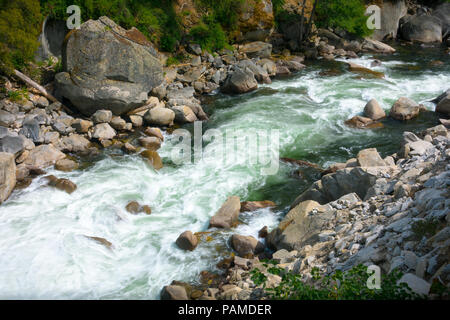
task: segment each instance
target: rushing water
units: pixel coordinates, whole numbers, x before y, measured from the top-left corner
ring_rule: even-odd
[[[215,264],[230,251],[226,240],[233,232],[256,236],[262,226],[275,226],[291,201],[317,178],[317,173],[305,170],[299,175],[293,166],[281,163],[277,175],[265,176],[261,174],[262,165],[247,163],[223,163],[216,151],[206,150],[201,161],[176,165],[169,159],[175,143],[168,134],[160,153],[167,165],[157,173],[138,156],[121,155],[119,151],[108,151],[89,165],[71,173],[48,170],[49,174],[70,178],[79,188],[71,195],[45,186],[44,178],[37,178],[27,189],[17,190],[0,208],[0,299],[158,299],[160,288],[174,280],[195,281],[201,270],[214,270]],[[332,163],[345,161],[363,148],[376,147],[384,156],[397,151],[403,130],[416,131],[435,124],[438,118],[432,113],[423,114],[416,120],[403,124],[389,120],[384,121],[384,128],[375,130],[359,130],[346,127],[343,121],[360,113],[368,100],[375,97],[387,111],[398,97],[407,96],[433,110],[434,105],[428,102],[450,86],[450,58],[440,50],[419,48],[412,50],[400,49],[397,54],[390,56],[366,56],[351,61],[368,66],[375,57],[383,61],[383,65],[372,69],[386,73],[385,79],[367,79],[346,71],[345,67],[335,62],[314,63],[296,76],[277,80],[270,85],[261,86],[256,92],[234,97],[219,95],[208,99],[207,111],[213,116],[203,129],[241,129],[247,132],[272,129],[279,129],[280,156],[306,160],[317,163],[324,167]],[[240,216],[242,222],[235,230],[212,234],[212,241],[202,241],[194,252],[183,252],[173,244],[178,235],[185,230],[206,231],[210,218],[230,195],[238,195],[243,200],[273,200],[279,205],[275,213],[265,209]],[[152,215],[129,215],[124,208],[131,199],[152,206]],[[84,236],[104,237],[114,245],[112,251]],[[438,59],[446,63],[442,66],[432,67],[430,62]]]

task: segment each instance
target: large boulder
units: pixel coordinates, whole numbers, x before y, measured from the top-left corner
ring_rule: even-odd
[[[243,68],[236,67],[234,72],[231,73],[226,79],[224,84],[221,89],[223,93],[240,94],[252,91],[258,88],[258,84],[252,71],[248,68]]]
[[[418,116],[420,112],[421,109],[419,105],[414,101],[410,99],[405,97],[402,97],[396,101],[392,107],[389,114],[391,118],[402,121],[410,120]]]
[[[440,5],[435,8],[432,15],[441,21],[442,28],[443,38],[444,39],[450,36],[450,3],[447,2]]]
[[[15,186],[16,182],[16,168],[14,155],[10,153],[0,152],[0,204],[8,198]]]
[[[436,16],[420,15],[415,16],[408,16],[403,18],[400,28],[400,32],[401,36],[404,40],[425,43],[442,42],[442,23]]]
[[[237,222],[239,215],[241,206],[240,202],[240,198],[236,196],[230,196],[227,200],[222,206],[219,210],[210,220],[210,227],[223,228],[229,228],[233,226]]]
[[[362,46],[362,50],[366,52],[372,52],[390,54],[397,52],[394,48],[380,41],[374,40],[375,39],[366,38],[363,43]]]
[[[148,97],[148,93],[162,82],[163,78],[162,67],[155,49],[137,29],[125,30],[106,17],[102,17],[97,20],[90,20],[82,24],[80,29],[71,31],[66,37],[63,49],[63,67],[65,72],[56,75],[55,82],[58,96],[66,98],[85,115],[91,115],[97,110],[107,108],[117,115],[123,114],[144,104]]]
[[[276,228],[268,235],[266,239],[268,246],[277,250],[284,249],[289,251],[296,250],[301,250],[303,246],[315,243],[318,239],[318,234],[321,230],[334,216],[333,212],[329,210],[325,207],[314,201],[305,201],[300,203],[291,210],[288,213]]]
[[[0,152],[13,153],[11,154],[17,155],[21,153],[25,148],[25,139],[23,136],[19,135],[15,135],[11,133],[9,133],[2,136],[0,136]]]
[[[176,243],[177,246],[182,249],[185,250],[193,251],[196,247],[198,244],[198,238],[190,231],[185,231],[177,238]]]
[[[381,8],[381,28],[375,30],[371,36],[374,39],[380,41],[387,37],[394,39],[396,38],[399,26],[399,20],[407,14],[407,6],[405,0],[397,0],[395,1],[383,1],[383,4]]]

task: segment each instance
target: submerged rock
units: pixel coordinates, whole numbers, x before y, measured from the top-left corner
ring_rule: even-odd
[[[68,179],[64,178],[58,178],[52,175],[45,177],[48,181],[48,185],[56,188],[69,194],[73,193],[77,188],[77,185]]]
[[[253,211],[264,208],[272,207],[276,207],[276,205],[275,203],[271,201],[266,200],[264,201],[249,201],[241,202],[241,207],[240,212],[246,212]]]
[[[158,170],[162,168],[163,167],[163,163],[162,160],[157,152],[152,150],[144,150],[140,155],[144,158],[152,165],[155,170]]]

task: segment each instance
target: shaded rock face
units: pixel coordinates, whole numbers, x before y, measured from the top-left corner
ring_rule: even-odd
[[[395,39],[397,36],[399,25],[399,20],[407,14],[407,8],[405,0],[401,0],[399,1],[383,1],[383,5],[381,8],[381,29],[376,29],[371,37],[376,40],[382,41],[386,36]]]
[[[442,113],[448,116],[450,116],[450,90],[447,90],[447,91],[442,97],[437,104],[436,108],[436,112]]]
[[[186,290],[183,286],[177,285],[170,285],[164,287],[161,293],[161,300],[188,300],[188,298]]]
[[[417,16],[410,16],[403,18],[403,22],[400,27],[400,33],[403,39],[410,41],[420,42],[423,43],[442,42],[442,25],[441,21],[437,18],[433,16],[423,15]]]
[[[16,182],[16,167],[15,162],[14,155],[10,153],[0,152],[0,204],[8,198],[15,186]]]
[[[442,29],[443,39],[448,38],[450,35],[450,3],[443,3],[435,8],[432,15],[441,21]]]
[[[47,17],[44,21],[42,27],[43,32],[40,34],[39,38],[40,46],[36,54],[36,59],[39,61],[43,61],[53,56],[59,58],[61,58],[64,39],[68,31],[65,20],[57,20]]]
[[[90,20],[84,23],[79,30],[73,30],[67,35],[63,51],[63,66],[65,71],[56,75],[55,80],[57,95],[67,99],[84,114],[89,116],[99,109],[109,109],[116,115],[120,115],[138,107],[145,103],[152,88],[160,85],[163,79],[162,66],[157,57],[157,53],[153,47],[137,29],[125,30],[106,17],[102,17],[97,20]]]

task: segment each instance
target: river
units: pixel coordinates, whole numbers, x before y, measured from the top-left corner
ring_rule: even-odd
[[[262,164],[248,163],[223,163],[216,152],[205,149],[202,161],[174,165],[169,159],[176,143],[169,134],[165,134],[166,140],[159,152],[166,166],[156,172],[137,155],[122,155],[120,151],[108,150],[95,159],[86,160],[81,169],[68,173],[48,169],[48,174],[68,178],[77,184],[78,189],[70,195],[46,186],[44,177],[36,178],[28,188],[15,190],[9,199],[0,206],[0,299],[158,299],[161,288],[173,280],[196,281],[201,270],[215,271],[215,264],[232,251],[225,242],[232,233],[257,236],[258,230],[265,226],[273,228],[286,212],[290,203],[318,177],[318,173],[307,169],[297,172],[294,166],[280,163],[276,175],[261,175]],[[434,110],[434,104],[427,102],[450,87],[450,56],[440,49],[416,47],[407,49],[400,46],[397,53],[389,56],[367,55],[350,61],[369,67],[374,58],[381,59],[382,65],[372,69],[385,73],[385,79],[367,78],[347,71],[343,65],[335,62],[313,62],[297,75],[275,80],[269,85],[263,85],[255,92],[238,96],[215,95],[207,98],[205,110],[211,115],[210,121],[203,124],[203,131],[217,128],[220,132],[242,129],[245,133],[279,130],[279,156],[311,161],[325,167],[335,162],[345,162],[363,148],[376,147],[384,157],[399,150],[402,131],[418,131],[438,123],[435,113],[423,113],[419,118],[404,124],[391,120],[383,120],[384,128],[372,130],[346,128],[344,121],[362,112],[367,101],[374,97],[387,112],[395,100],[404,95]],[[186,230],[206,231],[210,218],[230,195],[238,195],[243,200],[272,200],[279,206],[273,211],[266,209],[241,215],[241,224],[234,230],[213,234],[209,241],[202,241],[194,252],[185,252],[177,248],[174,242],[180,233]],[[132,199],[151,206],[152,215],[130,215],[124,208]],[[111,250],[84,236],[104,237],[114,245]],[[444,65],[430,66],[432,60],[442,60]],[[267,152],[277,156],[277,146]],[[183,127],[193,133],[193,124]]]

